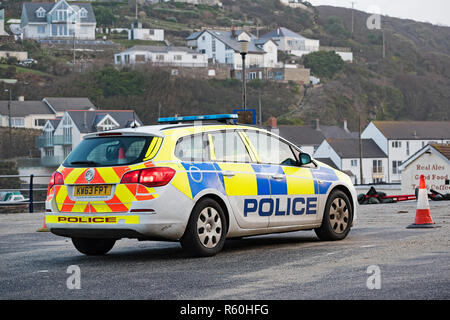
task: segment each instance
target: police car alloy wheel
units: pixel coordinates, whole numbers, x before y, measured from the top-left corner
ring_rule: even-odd
[[[220,251],[224,245],[226,233],[226,223],[225,216],[221,207],[214,199],[202,199],[194,208],[184,235],[181,241],[182,247],[194,256],[210,256],[214,255]]]
[[[116,241],[115,239],[99,239],[77,238],[72,238],[72,241],[76,249],[80,252],[86,255],[103,255],[110,251],[114,245]]]
[[[349,232],[352,223],[353,215],[352,208],[350,204],[350,201],[345,193],[339,190],[336,190],[331,193],[327,201],[324,213],[323,220],[321,227],[314,230],[316,234],[321,240],[331,241],[329,240],[341,240],[345,238]]]

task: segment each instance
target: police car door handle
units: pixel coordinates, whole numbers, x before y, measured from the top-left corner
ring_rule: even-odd
[[[281,174],[276,174],[272,175],[272,178],[276,180],[283,180],[285,177],[285,175]]]
[[[223,171],[222,174],[227,177],[231,177],[235,176],[235,173],[231,171]]]

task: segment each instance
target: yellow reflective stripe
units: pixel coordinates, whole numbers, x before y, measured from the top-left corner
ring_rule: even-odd
[[[157,139],[158,138],[154,137],[151,142],[147,151],[145,157],[146,158],[151,154],[156,144],[157,140]]]
[[[210,151],[210,159],[212,160],[216,160],[216,157],[213,143],[212,136],[211,134],[208,134],[208,138]]]
[[[253,146],[247,136],[244,132],[238,131],[240,132],[238,132],[242,139],[251,157],[252,161],[255,161],[259,163],[261,162],[258,154]]]
[[[157,153],[161,145],[163,139],[159,137],[154,137],[156,138],[153,138],[152,142],[149,147],[149,149],[146,155],[146,157],[142,160],[145,161],[146,161],[153,158]],[[156,141],[155,142],[150,152],[150,149],[154,141]]]

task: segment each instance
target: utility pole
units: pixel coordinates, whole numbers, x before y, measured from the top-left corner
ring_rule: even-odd
[[[386,56],[386,48],[385,35],[384,28],[382,31],[382,32],[383,49],[382,49],[383,51],[382,54],[384,60]]]
[[[138,0],[136,0],[135,13],[135,18],[137,22],[138,19]]]
[[[259,88],[258,101],[259,99],[259,125],[262,126],[262,110],[261,93],[261,88]]]
[[[362,157],[363,158],[362,144],[361,129],[361,111],[359,111],[359,152],[360,170],[360,184],[362,184],[364,183],[363,174]]]
[[[352,15],[351,30],[351,36],[353,40],[354,32],[354,1],[352,1]]]

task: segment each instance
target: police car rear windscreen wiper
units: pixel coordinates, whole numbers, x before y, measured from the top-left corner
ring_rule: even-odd
[[[89,161],[85,160],[87,161],[76,161],[70,162],[70,165],[98,165],[98,163],[94,161]]]

